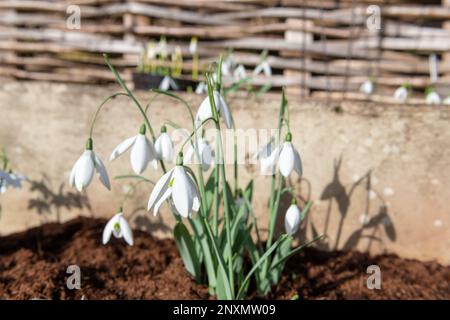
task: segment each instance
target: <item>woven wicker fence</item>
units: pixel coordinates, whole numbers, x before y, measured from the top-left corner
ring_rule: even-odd
[[[201,70],[205,68],[222,53],[233,50],[233,62],[243,64],[250,72],[259,62],[262,50],[268,50],[267,61],[273,69],[272,77],[257,75],[251,80],[256,87],[269,83],[275,89],[284,86],[291,93],[307,96],[344,96],[350,98],[369,98],[359,92],[360,85],[370,77],[374,77],[377,91],[370,99],[389,102],[394,89],[408,82],[417,94],[410,102],[423,102],[423,89],[432,86],[444,96],[450,93],[450,26],[450,1],[429,1],[373,0],[369,1],[335,0],[314,1],[310,0],[240,0],[188,0],[107,0],[37,1],[1,0],[0,5],[0,76],[38,80],[85,83],[107,83],[115,80],[104,65],[101,53],[109,53],[113,62],[129,82],[140,61],[143,50],[151,39],[157,42],[162,34],[167,38],[169,51],[179,46],[183,54],[183,75],[188,78],[193,66],[189,45],[192,36],[199,38],[198,51]],[[79,28],[70,28],[70,22],[78,8],[81,19]],[[380,15],[377,21],[378,8]]]

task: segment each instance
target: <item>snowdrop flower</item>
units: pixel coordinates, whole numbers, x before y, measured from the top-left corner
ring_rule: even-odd
[[[118,213],[116,214],[109,220],[104,229],[102,237],[102,241],[103,245],[107,244],[111,238],[111,234],[118,239],[123,238],[128,245],[132,246],[134,241],[133,240],[133,236],[132,231],[127,221],[124,217],[122,208],[120,208]]]
[[[196,52],[197,54],[197,47],[198,41],[197,37],[192,37],[190,43],[189,47],[189,51],[193,56]]]
[[[79,192],[88,187],[91,182],[96,170],[99,175],[99,178],[103,185],[110,191],[110,183],[108,175],[104,165],[100,158],[94,153],[93,148],[93,142],[90,137],[87,142],[86,149],[84,152],[76,162],[72,168],[69,180],[71,186],[76,187]]]
[[[406,86],[402,86],[398,88],[397,88],[394,93],[394,98],[399,101],[402,102],[406,102],[407,98],[408,100],[409,93],[408,89]]]
[[[234,60],[232,55],[229,55],[222,63],[221,72],[223,76],[227,77],[231,76],[231,70],[235,64]]]
[[[177,160],[177,165],[161,177],[156,184],[150,196],[147,209],[149,211],[153,208],[153,214],[156,215],[165,200],[169,200],[172,210],[177,214],[185,218],[192,216],[192,211],[198,211],[199,209],[200,203],[198,191],[195,183],[193,179],[186,171],[182,165],[183,159],[181,152]]]
[[[369,95],[373,93],[374,88],[374,84],[372,80],[370,79],[367,80],[361,84],[360,88],[360,92],[365,93],[363,94]]]
[[[426,96],[426,103],[431,105],[432,104],[441,104],[441,99],[438,93],[434,91],[430,91]]]
[[[213,162],[214,156],[214,152],[212,148],[206,139],[202,138],[198,138],[197,140],[198,154],[200,159],[200,163],[203,171],[207,171],[210,167]],[[198,163],[195,161],[193,159],[197,160],[197,156],[195,153],[195,143],[194,145],[190,145],[185,155],[184,160],[184,164]]]
[[[286,233],[292,235],[296,233],[299,227],[301,220],[301,213],[298,207],[295,203],[292,203],[288,209],[285,216],[285,229]]]
[[[195,93],[199,95],[207,93],[207,86],[205,82],[199,82],[199,83],[196,88]]]
[[[233,75],[234,79],[238,81],[245,78],[247,75],[247,73],[245,67],[241,64],[239,64],[237,68],[234,70]]]
[[[170,137],[167,133],[167,131],[166,126],[162,126],[160,135],[158,137],[155,142],[155,150],[158,157],[161,160],[172,162],[173,156],[173,144]]]
[[[275,167],[276,157],[278,156],[278,152],[272,152],[276,149],[273,140],[273,138],[270,142],[265,145],[253,155],[252,159],[255,161],[260,159],[260,174],[263,175],[271,175],[275,173]]]
[[[253,72],[254,77],[262,72],[264,73],[266,77],[271,77],[272,73],[272,71],[271,67],[267,61],[268,60],[264,60],[256,66]]]
[[[232,117],[229,108],[224,99],[218,91],[214,89],[213,94],[216,109],[223,118],[228,129],[232,128]],[[195,118],[196,126],[198,126],[205,120],[212,117],[212,112],[210,103],[209,96],[207,96],[200,105]]]
[[[298,152],[294,147],[292,143],[292,136],[290,132],[286,134],[285,142],[282,145],[275,148],[269,156],[264,157],[260,157],[261,167],[261,174],[274,174],[277,163],[280,172],[284,177],[288,177],[294,169],[300,177],[302,174],[302,164],[300,156]],[[266,152],[269,151],[269,147],[267,147]],[[274,146],[270,146],[271,149]]]
[[[130,160],[133,171],[138,175],[142,173],[146,168],[149,162],[156,170],[157,164],[157,159],[156,152],[152,144],[145,135],[146,128],[144,123],[141,127],[138,135],[128,138],[119,144],[112,152],[110,156],[110,161],[114,160],[129,149],[131,146]]]
[[[159,85],[159,89],[163,91],[166,91],[170,89],[176,90],[180,89],[179,88],[176,82],[173,78],[169,76],[165,76],[162,80]]]

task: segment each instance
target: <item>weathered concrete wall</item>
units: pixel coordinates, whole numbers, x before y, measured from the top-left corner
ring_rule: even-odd
[[[450,141],[449,110],[436,107],[418,107],[380,106],[345,103],[338,106],[290,100],[290,120],[293,127],[294,143],[301,152],[304,166],[304,180],[292,181],[303,198],[316,201],[312,213],[304,225],[309,237],[314,229],[329,236],[322,246],[333,248],[339,238],[339,247],[369,249],[373,252],[387,250],[404,256],[450,263],[450,188],[448,184],[450,180]],[[91,117],[97,105],[117,87],[111,88],[41,83],[2,83],[0,90],[0,145],[6,147],[17,170],[27,175],[33,182],[20,191],[9,191],[0,197],[3,210],[0,221],[0,233],[5,234],[59,218],[63,221],[81,214],[108,217],[114,213],[131,181],[113,181],[113,190],[109,193],[96,179],[82,196],[68,186],[68,175],[74,162],[83,150]],[[125,138],[135,133],[141,122],[138,111],[124,98],[118,98],[104,109],[95,131],[95,151],[104,159],[111,177],[130,172],[127,155],[113,163],[106,161],[112,149]],[[270,128],[276,126],[279,99],[266,97],[260,100],[229,98],[235,118],[241,128]],[[132,221],[141,228],[165,236],[172,222],[171,215],[166,212],[154,218],[142,210],[146,205],[151,185],[141,184],[136,195],[124,205],[128,213],[133,212]],[[255,210],[260,218],[260,228],[267,225],[267,196],[269,189],[269,178],[257,175],[257,166],[241,166],[240,178],[243,182],[256,173]],[[189,127],[189,119],[183,108],[162,96],[153,104],[150,116],[157,129],[166,118]],[[197,106],[201,97],[186,94],[186,100]],[[138,97],[142,102],[149,98],[149,93],[139,92]],[[159,174],[147,169],[146,175],[155,180]],[[364,214],[368,215],[369,223],[363,226]]]

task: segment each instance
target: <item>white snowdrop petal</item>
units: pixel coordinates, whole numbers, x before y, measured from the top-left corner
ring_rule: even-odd
[[[192,209],[193,204],[193,200],[191,197],[189,179],[184,169],[180,166],[176,166],[174,172],[173,176],[174,178],[173,182],[172,199],[175,207],[182,217],[188,217]]]
[[[285,142],[281,150],[279,158],[279,168],[281,173],[284,177],[288,177],[294,168],[295,159],[294,150],[292,144],[289,142]]]
[[[134,172],[139,175],[144,171],[147,166],[150,159],[148,157],[149,153],[148,152],[148,146],[146,138],[143,134],[139,134],[136,138],[136,140],[132,148],[130,156],[131,165]]]
[[[109,220],[106,225],[103,231],[102,238],[102,242],[104,245],[109,242],[110,238],[114,228],[114,226],[117,221],[116,217],[115,216]]]
[[[171,196],[172,192],[172,188],[170,187],[166,189],[166,190],[156,203],[154,207],[153,214],[155,217],[159,211],[159,209],[164,202],[165,201]]]
[[[93,156],[93,152],[90,150],[86,150],[81,157],[77,166],[75,174],[75,183],[76,187],[80,192],[84,188],[88,186],[92,180],[94,173],[95,169]]]
[[[303,172],[303,168],[301,159],[300,155],[298,151],[294,149],[294,157],[295,155],[294,162],[294,169],[300,177],[302,176]]]
[[[79,163],[82,156],[80,156],[75,163],[72,168],[69,179],[70,186],[75,187],[75,177],[77,169],[77,167]]]
[[[99,178],[103,185],[109,190],[111,189],[110,181],[105,167],[102,161],[99,157],[94,154],[95,164],[96,169],[99,174]]]
[[[126,139],[117,146],[112,152],[109,159],[111,161],[115,160],[116,158],[125,152],[132,146],[135,141],[137,136],[134,136]]]
[[[300,222],[300,211],[297,205],[292,204],[288,209],[285,216],[285,229],[286,233],[291,234],[293,234],[297,232]]]
[[[160,84],[159,85],[159,89],[163,91],[167,91],[169,89],[170,85],[170,77],[166,76],[162,79],[162,80]]]
[[[155,149],[157,154],[159,158],[169,162],[172,162],[173,158],[173,144],[170,137],[167,133],[161,133],[159,137],[157,139],[155,143]]]
[[[261,174],[267,175],[268,174],[272,174],[275,172],[276,164],[279,158],[280,147],[276,147],[268,157],[262,158],[260,160],[260,170]]]
[[[210,103],[208,95],[201,103],[196,115],[196,126],[198,126],[205,120],[211,117],[212,117],[212,115]],[[216,103],[216,107],[217,109],[217,105]]]
[[[132,246],[134,242],[133,238],[133,234],[131,229],[128,223],[122,214],[118,219],[121,232],[124,239],[128,244],[128,245]]]
[[[217,106],[218,103],[219,105],[219,111],[221,116],[224,120],[227,128],[230,129],[232,126],[232,117],[228,106],[226,102],[219,92],[215,91],[214,94],[214,100]]]
[[[166,173],[158,180],[153,189],[149,198],[148,207],[147,205],[147,210],[151,210],[155,204],[161,197],[164,193],[168,187],[174,170],[174,168],[171,169],[171,170]]]

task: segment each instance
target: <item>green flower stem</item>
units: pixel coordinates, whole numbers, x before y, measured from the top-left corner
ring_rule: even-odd
[[[115,77],[117,81],[122,88],[133,101],[143,117],[146,124],[150,132],[153,142],[155,142],[156,138],[154,131],[148,118],[145,111],[144,110],[138,101],[126,85],[125,83],[117,71],[114,67],[110,62],[107,54],[103,54],[105,62]],[[166,173],[166,170],[165,165],[163,160],[160,160],[160,162],[163,172]]]
[[[97,108],[91,121],[89,133],[89,137],[92,138],[93,134],[93,131],[95,124],[97,118],[99,113],[105,104],[110,100],[114,99],[118,96],[128,96],[128,94],[127,93],[119,92],[111,95],[104,99],[100,105]]]
[[[222,190],[224,206],[224,216],[226,232],[227,242],[227,250],[228,260],[227,258],[228,266],[228,276],[232,294],[234,297],[234,282],[233,259],[232,249],[231,228],[231,224],[230,222],[231,218],[229,204],[226,181],[225,168],[223,157],[223,147],[222,140],[220,134],[221,130],[220,129],[219,117],[214,100],[212,84],[211,80],[208,76],[208,93],[213,116],[216,121],[215,122],[216,128],[218,133],[217,138],[218,147],[217,149],[220,167],[222,184]],[[220,69],[221,64],[220,62],[219,67]]]

